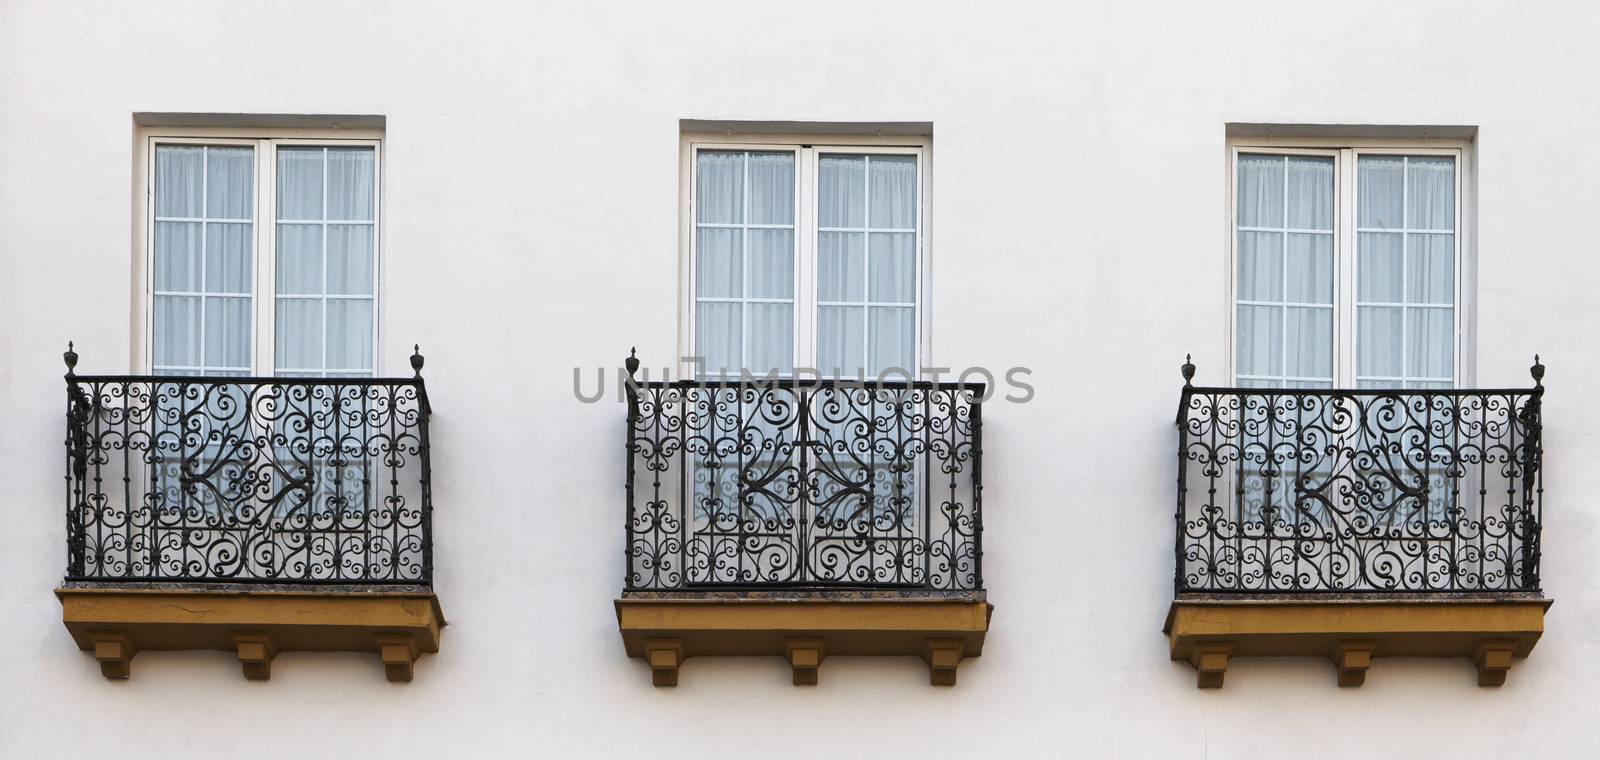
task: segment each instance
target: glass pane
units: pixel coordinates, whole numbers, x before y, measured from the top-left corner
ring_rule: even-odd
[[[914,365],[915,309],[908,307],[871,307],[869,311],[869,351],[868,374],[874,378],[891,369],[901,370],[889,379],[903,379],[907,377],[915,377],[916,369]]]
[[[327,341],[326,356],[327,368],[354,370],[370,369],[372,365],[372,332],[372,301],[364,299],[356,300],[328,299],[327,304]]]
[[[211,297],[204,300],[205,322],[204,351],[203,363],[209,367],[250,368],[249,350],[251,325],[249,298]]]
[[[1398,302],[1402,299],[1403,267],[1402,249],[1404,237],[1399,233],[1358,233],[1357,300],[1367,302]]]
[[[757,298],[773,298],[792,299],[794,294],[793,229],[769,229],[755,228],[748,231],[750,249],[750,296]]]
[[[740,349],[742,337],[740,304],[702,302],[697,304],[696,325],[697,330],[696,343],[699,355],[705,360],[701,371],[713,376],[723,369],[736,375],[741,365]]]
[[[818,312],[817,343],[818,369],[824,376],[858,376],[863,369],[864,358],[863,331],[864,309],[859,307],[822,306]]]
[[[1407,302],[1414,303],[1454,304],[1454,236],[1447,234],[1412,234],[1408,236],[1406,262]]]
[[[327,152],[327,218],[337,220],[374,220],[374,149],[369,147],[355,148],[329,148]]]
[[[1396,377],[1401,374],[1402,328],[1402,310],[1397,307],[1363,307],[1358,308],[1357,374],[1363,376]]]
[[[1295,377],[1332,378],[1333,310],[1326,308],[1300,308],[1290,307],[1286,313],[1288,348],[1284,375]]]
[[[743,278],[741,248],[744,231],[736,228],[698,228],[697,233],[697,293],[699,297],[718,298],[739,297],[743,295]]]
[[[1285,160],[1280,156],[1241,155],[1238,160],[1237,179],[1237,209],[1239,227],[1283,227],[1284,180]]]
[[[1453,309],[1443,308],[1409,308],[1406,315],[1407,326],[1407,377],[1453,378]]]
[[[869,300],[880,302],[911,303],[915,301],[915,286],[916,266],[914,233],[871,233],[869,247],[871,266],[869,282]]]
[[[155,290],[160,291],[182,291],[191,292],[200,290],[201,223],[196,222],[155,222]]]
[[[867,191],[870,198],[870,226],[875,228],[912,229],[916,228],[916,205],[917,201],[916,158],[912,156],[871,156],[867,158],[869,169]]]
[[[205,278],[205,288],[207,292],[247,293],[251,292],[251,265],[252,225],[237,223],[212,223],[206,225]]]
[[[275,367],[287,369],[322,369],[323,322],[322,317],[323,302],[319,299],[287,299],[279,298],[277,304],[275,325],[276,329]]]
[[[696,221],[706,223],[743,223],[743,205],[744,155],[740,152],[714,151],[701,151],[697,153],[696,200]]]
[[[203,148],[198,146],[158,145],[156,151],[155,214],[159,217],[172,217],[195,218],[202,216]]]
[[[1239,231],[1239,299],[1250,301],[1280,301],[1282,296],[1283,233]]]
[[[820,301],[862,301],[865,297],[865,246],[866,238],[863,233],[819,232],[818,237],[818,292]]]
[[[159,296],[155,296],[153,349],[155,365],[160,366],[195,366],[200,364],[199,319],[200,298],[194,297]]]
[[[794,153],[751,153],[749,159],[750,191],[750,224],[794,224]]]
[[[1289,157],[1287,171],[1287,224],[1288,228],[1303,229],[1332,230],[1334,213],[1333,190],[1334,185],[1333,172],[1334,163],[1332,158],[1308,157]]]
[[[763,374],[775,369],[783,373],[793,372],[793,305],[758,303],[749,305],[751,318],[749,355],[751,359],[748,369],[757,374]]]
[[[1408,177],[1408,209],[1407,225],[1409,229],[1454,230],[1454,159],[1444,157],[1409,157],[1407,161]]]
[[[818,218],[820,227],[837,227],[860,228],[865,227],[866,215],[865,203],[866,163],[864,156],[825,155],[819,158]]]
[[[276,272],[277,292],[281,294],[318,295],[323,293],[322,225],[278,224]]]
[[[1358,226],[1365,228],[1402,229],[1403,220],[1404,165],[1402,157],[1366,155],[1358,159],[1357,188]]]
[[[1287,238],[1287,288],[1286,301],[1305,303],[1332,304],[1333,292],[1333,235],[1290,233]]]
[[[1236,346],[1239,375],[1277,376],[1282,374],[1282,307],[1240,305],[1238,311]]]
[[[214,219],[253,219],[253,149],[248,147],[207,147],[206,217]]]
[[[323,182],[324,176],[323,155],[324,149],[319,147],[282,147],[278,149],[277,174],[277,215],[279,220],[323,220]]]
[[[372,225],[328,225],[327,230],[327,290],[328,294],[353,295],[372,295],[374,283]]]

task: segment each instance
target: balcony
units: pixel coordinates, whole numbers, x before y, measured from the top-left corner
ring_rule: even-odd
[[[1340,686],[1360,686],[1375,657],[1467,657],[1475,664],[1480,686],[1501,686],[1514,659],[1528,656],[1541,634],[1548,601],[1539,590],[1542,365],[1535,360],[1532,389],[1304,390],[1194,387],[1194,365],[1186,363],[1179,413],[1174,600],[1165,623],[1172,658],[1194,664],[1201,688],[1219,688],[1231,658],[1249,656],[1312,656],[1332,659]]]
[[[699,656],[782,656],[790,662],[793,684],[814,684],[824,656],[916,656],[927,661],[933,685],[954,685],[959,660],[980,655],[991,609],[982,585],[981,510],[981,386],[922,382],[783,381],[776,382],[638,381],[628,383],[626,574],[616,609],[626,652],[647,660],[655,686],[675,686],[683,659]]]
[[[437,651],[444,621],[433,590],[427,393],[420,375],[422,356],[411,357],[417,376],[409,379],[101,376],[75,375],[77,354],[67,351],[66,525],[68,566],[58,594],[65,624],[78,646],[94,653],[106,678],[129,678],[132,658],[139,651],[213,649],[237,652],[246,678],[269,679],[274,656],[281,651],[357,651],[378,653],[389,681],[410,681],[418,654]]]

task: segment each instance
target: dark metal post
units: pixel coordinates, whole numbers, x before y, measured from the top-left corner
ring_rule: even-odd
[[[625,543],[623,548],[625,573],[623,585],[625,589],[633,587],[632,554],[634,543],[635,505],[635,437],[639,419],[639,406],[635,376],[640,364],[636,356],[636,348],[630,348],[630,353],[624,363],[628,378],[624,385],[627,401],[627,426],[625,447],[626,467],[625,493],[626,505]]]
[[[979,389],[971,397],[971,414],[973,457],[973,505],[974,527],[974,579],[973,590],[980,590],[984,588],[982,573],[983,546],[982,539],[983,526],[982,489],[982,398],[987,389]]]
[[[422,583],[431,585],[433,578],[433,546],[432,523],[433,506],[431,496],[431,446],[429,429],[431,413],[431,407],[425,389],[425,382],[420,374],[425,363],[425,357],[421,355],[419,344],[414,344],[414,352],[410,359],[410,365],[414,371],[414,379],[418,394],[419,411],[418,420],[418,434],[421,448],[419,454],[422,519],[421,527],[423,548]]]
[[[1180,593],[1183,589],[1183,521],[1186,508],[1186,478],[1185,455],[1187,447],[1187,413],[1193,390],[1192,382],[1196,369],[1192,361],[1192,355],[1186,354],[1185,362],[1181,367],[1184,384],[1176,420],[1178,431],[1177,468],[1177,500],[1175,513],[1174,560],[1174,593]]]
[[[1542,406],[1544,367],[1537,354],[1530,373],[1536,384],[1522,412],[1525,435],[1524,440],[1523,489],[1520,519],[1522,530],[1522,591],[1538,590],[1540,583],[1539,570],[1541,531],[1540,503],[1542,499]]]
[[[68,540],[68,577],[81,577],[85,571],[86,551],[83,520],[86,502],[84,492],[87,467],[87,423],[90,406],[75,374],[75,367],[79,358],[73,347],[73,343],[69,340],[69,348],[62,356],[67,369],[65,377],[68,391],[67,432],[68,499],[65,518]]]

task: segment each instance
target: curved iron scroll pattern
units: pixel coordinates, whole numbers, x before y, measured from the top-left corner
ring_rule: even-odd
[[[1176,547],[1178,592],[1537,591],[1538,587],[1541,446],[1539,410],[1542,388],[1520,391],[1426,390],[1382,391],[1268,390],[1185,388],[1179,415],[1179,496]]]
[[[68,377],[68,580],[424,584],[431,581],[430,500],[427,400],[421,380],[99,377]]]
[[[629,384],[627,588],[633,590],[702,587],[869,587],[960,590],[981,589],[980,387],[919,383],[843,384],[678,383]]]

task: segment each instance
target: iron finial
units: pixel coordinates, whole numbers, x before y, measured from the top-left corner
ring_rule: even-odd
[[[1530,373],[1534,380],[1537,386],[1542,386],[1542,382],[1545,372],[1545,366],[1541,363],[1539,355],[1536,353],[1534,363],[1530,369]]]
[[[420,373],[423,368],[426,359],[420,353],[420,348],[419,344],[414,344],[414,352],[410,358],[410,364],[414,371],[415,377],[420,377]]]
[[[79,357],[75,351],[73,342],[69,340],[69,345],[67,351],[63,353],[63,359],[66,365],[68,375],[73,375]]]
[[[625,361],[625,367],[630,377],[634,376],[640,366],[640,362],[636,357],[636,347],[631,347],[629,356]]]
[[[1196,368],[1192,361],[1192,354],[1186,354],[1185,362],[1181,368],[1182,375],[1185,381],[1185,386],[1188,387],[1192,385],[1192,380],[1195,374]]]

